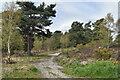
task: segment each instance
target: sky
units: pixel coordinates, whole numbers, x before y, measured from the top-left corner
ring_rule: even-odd
[[[60,0],[62,1],[58,0],[55,2],[54,0],[50,1],[49,0],[45,3],[48,4],[55,3],[56,5],[55,9],[56,11],[56,17],[51,20],[53,20],[53,24],[49,27],[47,28],[51,29],[49,30],[53,32],[57,30],[60,30],[64,32],[71,28],[71,25],[73,21],[77,21],[86,23],[90,21],[94,22],[99,19],[104,18],[106,18],[104,17],[108,14],[106,13],[112,13],[112,14],[116,21],[118,17],[118,4],[117,0],[111,1],[113,0],[106,0],[106,3],[105,0],[104,1],[96,0],[97,1],[93,0],[92,1],[92,2],[89,0],[79,0],[81,1],[75,0],[76,1],[72,0],[66,1],[67,2]],[[36,6],[38,6],[39,5],[41,1],[37,2],[36,0],[32,0],[34,1]],[[0,5],[4,4],[0,2]],[[1,7],[0,10],[1,11],[2,11]]]
[[[64,31],[68,31],[66,30],[70,29],[71,25],[73,21],[77,21],[86,23],[90,21],[94,22],[99,19],[102,18],[104,18],[107,14],[108,13],[112,13],[114,18],[117,19],[118,17],[118,6],[117,4],[119,3],[113,2],[58,2],[60,3],[56,3],[56,12],[57,10],[56,16],[53,20],[53,23],[50,28],[52,31],[59,30]]]

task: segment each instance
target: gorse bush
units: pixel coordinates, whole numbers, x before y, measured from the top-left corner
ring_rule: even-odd
[[[75,47],[79,50],[80,50],[84,48],[84,45],[83,44],[79,44]]]
[[[120,62],[113,58],[110,58],[109,61],[110,61],[114,64],[120,64]]]
[[[96,48],[95,51],[95,57],[100,60],[106,60],[110,59],[113,53],[113,51],[109,49],[105,48]]]

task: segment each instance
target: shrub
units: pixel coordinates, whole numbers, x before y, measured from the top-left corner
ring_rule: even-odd
[[[114,64],[120,64],[120,62],[113,58],[110,58],[109,61],[110,61]]]
[[[96,48],[95,51],[95,57],[100,60],[106,60],[110,59],[113,53],[113,51],[106,48]]]
[[[93,41],[85,45],[85,47],[97,47],[102,46],[100,47],[105,47],[106,45],[104,41],[105,40],[99,40],[97,41]]]
[[[65,48],[67,49],[62,49],[61,51],[63,55],[67,55],[72,52],[75,51],[75,48]]]
[[[80,50],[84,48],[84,45],[83,44],[79,44],[75,47],[79,50]]]
[[[64,50],[64,48],[61,52],[63,53],[61,54],[68,55],[69,51],[70,50]]]
[[[29,69],[33,72],[38,72],[38,69],[35,67],[33,66]]]
[[[33,50],[38,50],[42,49],[42,44],[43,44],[41,40],[40,42],[40,38],[39,40],[36,36],[35,39],[35,40],[33,44],[34,48],[33,46]]]

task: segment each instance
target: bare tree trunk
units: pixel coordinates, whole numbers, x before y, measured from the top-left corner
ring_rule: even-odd
[[[29,35],[27,35],[27,52],[29,56],[30,54],[30,48],[29,45],[30,47],[29,42]]]
[[[28,55],[32,56],[31,50],[32,48],[32,39],[33,38],[29,37],[29,44],[30,54]]]
[[[108,30],[108,37],[107,48],[109,48],[109,36],[110,38],[109,32],[109,28]]]
[[[8,63],[10,63],[11,62],[10,57],[10,52],[11,54],[10,47],[10,42],[11,34],[11,30],[8,37]]]
[[[9,34],[8,43],[8,54],[10,54],[10,36]]]

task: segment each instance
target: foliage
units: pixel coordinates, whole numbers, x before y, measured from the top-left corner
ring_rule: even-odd
[[[70,51],[66,49],[62,49],[62,51],[61,51],[63,55],[68,55]]]
[[[108,38],[108,34],[110,35],[112,33],[108,33],[108,32],[108,28],[105,27],[106,23],[106,22],[104,18],[100,19],[93,23],[94,28],[93,31],[93,39],[94,41],[98,41],[103,40],[105,42],[103,43],[107,45]],[[110,37],[109,38],[110,40]],[[112,39],[111,40],[112,42]]]
[[[62,32],[60,31],[55,31],[53,35],[54,42],[55,46],[55,49],[57,49],[61,47],[60,38],[62,34]]]
[[[69,47],[71,42],[70,42],[69,38],[69,34],[65,33],[67,34],[62,35],[60,38],[61,48],[65,48]]]
[[[47,38],[44,42],[44,49],[50,51],[48,50],[52,50],[56,49],[55,40],[53,37],[53,36],[49,38]]]
[[[96,58],[102,60],[106,60],[110,59],[113,53],[113,51],[109,49],[105,48],[96,48],[95,50],[95,54]]]
[[[88,23],[85,23],[84,28],[84,34],[82,35],[84,35],[86,39],[85,40],[85,44],[89,43],[93,40],[93,36],[92,23],[90,20]]]
[[[74,21],[71,26],[71,29],[69,29],[69,40],[71,41],[72,45],[70,46],[76,46],[78,44],[86,44],[92,41],[93,39],[93,32],[91,28],[92,27],[91,22],[91,21],[87,23],[83,26],[84,23],[81,23],[77,21]]]
[[[14,31],[12,35],[11,36],[10,42],[11,40],[10,45],[11,47],[10,48],[12,53],[16,50],[23,50],[24,46],[23,38],[22,37],[19,33],[19,31]],[[8,29],[7,28],[3,28],[3,33],[2,36],[3,34],[2,38],[3,36],[2,41],[2,48],[3,52],[6,52],[7,50],[7,40],[8,38],[6,37],[9,35],[4,32],[4,29]]]
[[[33,44],[33,50],[41,50],[42,48],[42,44],[43,44],[41,40],[37,37],[35,37],[35,40]]]
[[[76,50],[74,47],[69,47],[71,48],[67,48],[61,49],[61,51],[63,55],[67,55]]]
[[[81,43],[84,44],[85,36],[83,36],[84,32],[83,23],[81,23],[77,21],[76,21],[72,23],[71,28],[69,31],[70,35],[69,38],[72,43],[72,46],[76,46],[76,45]]]
[[[96,40],[94,41],[93,41],[85,45],[84,47],[90,47],[94,48],[99,47],[106,47],[108,45],[104,43],[106,43],[106,41],[104,40]]]
[[[84,45],[83,44],[79,44],[75,47],[79,50],[80,50],[84,48]]]
[[[109,61],[110,61],[114,64],[116,64],[120,65],[120,62],[113,58],[110,58]]]

